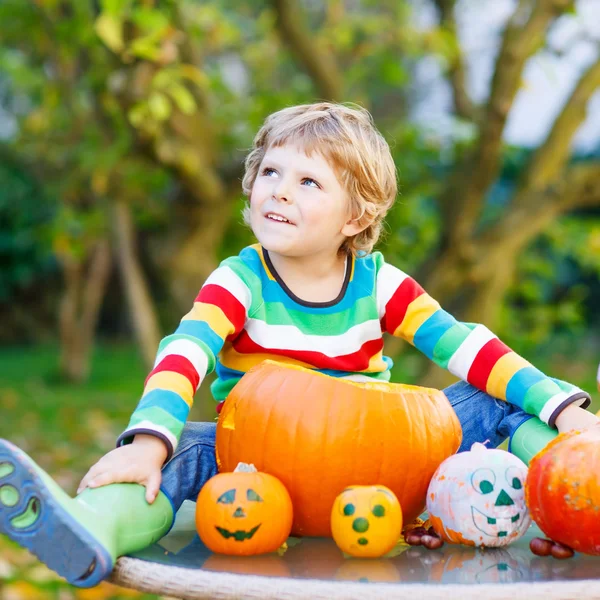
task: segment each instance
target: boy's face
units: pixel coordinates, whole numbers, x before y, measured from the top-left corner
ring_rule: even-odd
[[[362,229],[351,219],[348,195],[328,161],[322,155],[315,153],[309,157],[295,144],[268,148],[261,164],[251,194],[250,203],[251,227],[258,240],[268,251],[291,257],[299,257],[324,253],[336,253],[346,238],[356,234]]]

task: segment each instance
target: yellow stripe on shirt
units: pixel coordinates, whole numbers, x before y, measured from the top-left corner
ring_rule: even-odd
[[[193,403],[194,390],[192,385],[188,378],[181,374],[169,371],[160,371],[149,378],[144,390],[144,396],[154,390],[159,389],[171,391],[177,394],[191,407]]]
[[[423,293],[409,304],[403,320],[394,332],[394,336],[401,337],[413,344],[414,337],[420,326],[440,308],[439,303],[426,293]]]
[[[203,321],[209,324],[212,330],[223,339],[235,331],[235,327],[227,317],[221,308],[215,305],[202,302],[195,302],[192,310],[183,317],[181,321],[190,320]]]
[[[314,365],[288,357],[267,353],[258,353],[246,354],[238,353],[230,344],[226,343],[221,353],[220,358],[221,364],[227,368],[244,372],[255,366],[265,360],[274,360],[285,364],[299,366],[311,369],[315,369]]]
[[[486,389],[487,393],[496,398],[506,400],[506,394],[507,386],[510,380],[515,373],[524,367],[530,366],[530,363],[513,351],[511,351],[500,358],[492,369],[488,378]]]
[[[268,267],[265,260],[262,246],[259,244],[255,244],[251,246],[254,250],[255,249],[261,261],[264,270],[270,280],[275,281],[275,277],[271,272]]]
[[[374,356],[370,358],[368,367],[360,372],[369,373],[373,373],[382,372],[386,370],[387,366],[382,357],[383,355],[382,351],[380,351]]]

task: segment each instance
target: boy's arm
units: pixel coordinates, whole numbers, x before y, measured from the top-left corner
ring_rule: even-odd
[[[160,438],[167,447],[167,461],[171,457],[176,447],[193,402],[194,394],[207,374],[214,369],[217,357],[226,339],[236,337],[244,327],[251,302],[251,292],[237,272],[229,266],[223,264],[209,276],[199,293],[190,312],[183,317],[176,331],[160,342],[154,366],[146,380],[142,397],[126,429],[117,439],[117,446],[130,443],[137,434],[148,434]]]
[[[447,312],[413,279],[398,269],[388,264],[384,264],[378,269],[377,286],[379,313],[383,331],[402,338],[416,347],[438,365],[490,395],[516,405],[554,427],[557,416],[568,406],[573,404],[585,408],[592,402],[589,394],[568,383],[549,378],[499,340],[489,329],[482,325],[459,322]]]

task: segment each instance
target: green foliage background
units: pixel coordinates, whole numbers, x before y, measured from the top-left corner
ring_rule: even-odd
[[[134,213],[140,257],[163,332],[171,331],[182,315],[170,292],[173,274],[167,266],[176,242],[208,205],[204,189],[185,178],[190,171],[215,172],[224,183],[221,211],[229,217],[213,250],[216,260],[237,252],[252,240],[239,215],[244,202],[239,185],[243,157],[264,117],[283,106],[313,101],[323,96],[282,37],[273,3],[234,0],[190,1],[116,1],[4,0],[0,4],[0,105],[14,123],[14,132],[0,146],[0,435],[22,446],[71,492],[89,465],[112,446],[138,400],[146,373],[133,337],[121,280],[114,268],[103,305],[89,381],[76,386],[59,379],[56,316],[63,288],[60,258],[85,258],[95,240],[111,233],[111,207],[115,200],[124,201]],[[399,173],[400,195],[387,220],[386,234],[379,245],[390,262],[412,274],[424,274],[444,243],[444,217],[437,200],[453,168],[476,141],[475,135],[443,139],[421,130],[409,120],[414,65],[425,56],[451,65],[460,52],[455,34],[440,25],[423,32],[412,25],[410,3],[393,0],[363,0],[351,11],[343,1],[301,3],[303,21],[315,44],[335,56],[343,81],[344,99],[368,106],[391,147]],[[545,371],[595,392],[595,375],[600,353],[600,209],[597,205],[563,214],[518,256],[515,281],[502,301],[497,332],[505,342]],[[127,592],[105,586],[88,592],[64,585],[12,545],[0,539],[0,589],[16,598],[122,598]],[[503,146],[501,174],[486,196],[480,229],[505,216],[520,176],[531,162],[532,150]],[[418,384],[428,369],[423,357],[406,346],[398,347],[393,380]],[[203,395],[193,410],[192,419],[214,419],[213,403]],[[599,164],[600,146],[595,154],[572,157],[571,163]]]

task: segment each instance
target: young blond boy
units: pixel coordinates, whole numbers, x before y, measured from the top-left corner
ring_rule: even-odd
[[[214,453],[215,423],[185,423],[196,390],[207,373],[217,369],[212,394],[221,403],[246,370],[268,358],[296,364],[355,381],[389,380],[391,361],[383,355],[383,332],[402,337],[463,380],[444,390],[461,422],[464,437],[460,451],[487,440],[494,446],[510,436],[511,450],[526,461],[560,431],[590,426],[599,419],[583,409],[591,402],[588,394],[567,383],[548,378],[498,340],[485,326],[457,322],[410,277],[390,264],[373,247],[379,237],[382,221],[397,194],[396,173],[388,145],[375,127],[368,112],[360,108],[328,103],[289,107],[270,116],[257,135],[247,160],[243,188],[250,200],[244,216],[259,242],[222,262],[203,285],[190,312],[184,316],[176,332],[161,341],[154,369],[147,378],[142,398],[116,448],[100,459],[83,478],[76,499],[69,498],[27,455],[7,442],[0,442],[0,531],[22,544],[75,586],[93,586],[110,573],[116,557],[153,543],[170,529],[176,512],[186,498],[195,500],[203,484],[217,472]]]

